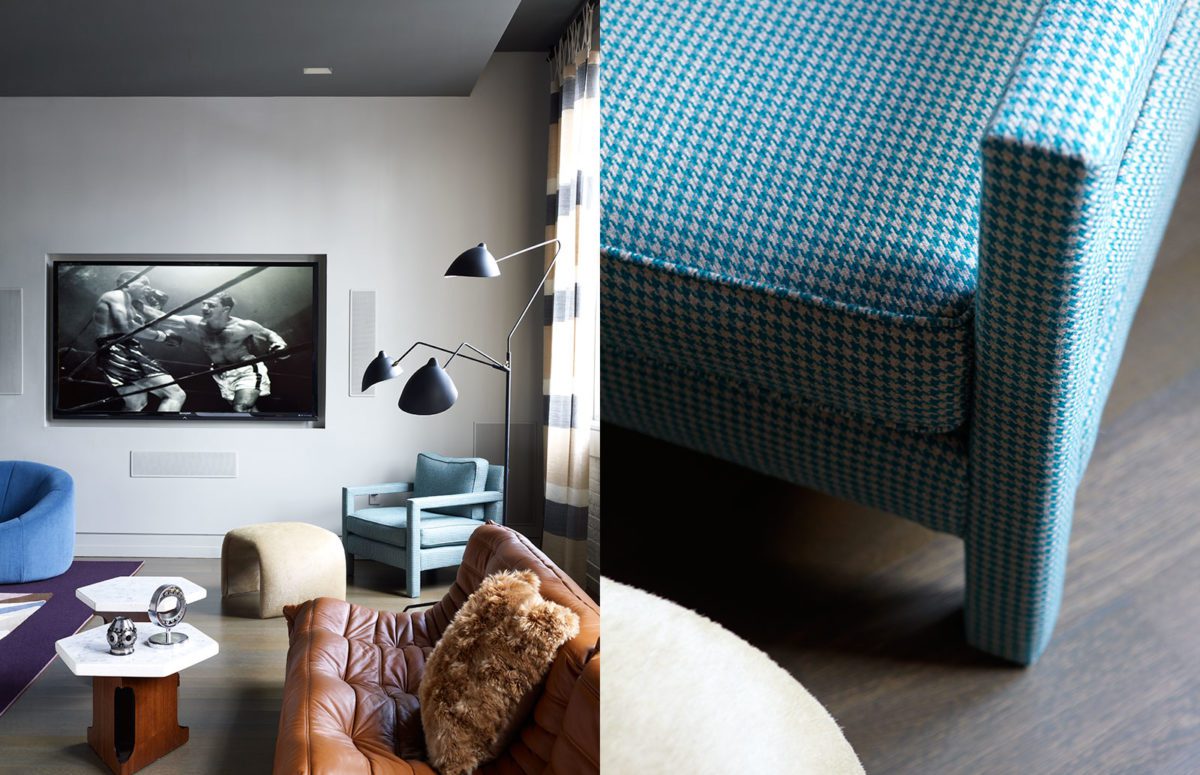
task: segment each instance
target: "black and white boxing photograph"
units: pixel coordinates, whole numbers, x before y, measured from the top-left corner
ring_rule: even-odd
[[[317,415],[316,342],[318,313],[316,263],[185,262],[132,258],[127,262],[60,260],[53,263],[52,311],[54,352],[53,411],[54,418],[149,417],[164,419],[311,419]]]

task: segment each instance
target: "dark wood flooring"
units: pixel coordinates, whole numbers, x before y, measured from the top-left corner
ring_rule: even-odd
[[[746,471],[615,427],[604,426],[605,502],[603,572],[607,576],[648,589],[704,613],[765,650],[808,688],[839,722],[870,773],[1200,773],[1200,161],[1198,154],[1191,166],[1131,335],[1088,472],[1078,493],[1063,608],[1051,646],[1037,666],[1014,668],[967,648],[961,635],[962,547],[959,541],[896,518]]]

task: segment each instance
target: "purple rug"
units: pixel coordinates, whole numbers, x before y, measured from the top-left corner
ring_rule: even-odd
[[[4,713],[56,657],[55,642],[78,632],[93,614],[92,610],[75,596],[75,591],[80,587],[113,577],[132,575],[142,567],[142,561],[86,561],[76,560],[64,574],[50,579],[22,584],[0,585],[0,593],[39,593],[52,595],[47,602],[0,641],[0,716]]]

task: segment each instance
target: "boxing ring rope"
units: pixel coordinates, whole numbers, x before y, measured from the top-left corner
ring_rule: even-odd
[[[270,267],[260,266],[247,271],[227,282],[217,286],[209,291],[174,308],[160,317],[151,320],[127,333],[109,342],[90,355],[75,367],[65,379],[70,380],[86,365],[100,353],[128,340],[145,330],[159,324],[164,318],[168,318],[187,308],[235,285]],[[130,282],[137,278],[131,278]]]
[[[77,406],[58,410],[65,413],[80,411],[116,400],[122,400],[127,397],[150,392],[181,383],[182,381],[196,377],[216,374],[231,370],[286,357],[301,351],[311,349],[313,345],[308,342],[273,351],[263,356],[236,362],[200,372],[196,372],[173,379],[172,381],[108,397]],[[68,377],[66,381],[82,382]]]

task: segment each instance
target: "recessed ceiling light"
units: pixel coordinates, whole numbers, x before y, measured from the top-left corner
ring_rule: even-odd
[[[303,74],[308,75],[332,75],[332,69],[328,67],[303,67]]]

